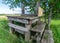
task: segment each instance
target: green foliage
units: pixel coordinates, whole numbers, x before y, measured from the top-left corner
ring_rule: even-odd
[[[53,33],[54,41],[54,43],[60,43],[60,20],[55,20],[57,19],[51,21],[51,29]]]
[[[37,11],[36,9],[36,12],[34,12],[36,8],[37,2],[39,2],[39,4],[44,10],[46,15],[47,13],[49,15],[50,10],[52,7],[52,12],[54,15],[59,12],[60,6],[60,0],[3,0],[3,4],[4,3],[10,6],[10,8],[13,8],[22,7],[23,5],[31,7],[30,8],[30,12],[32,12],[36,13]]]
[[[26,6],[30,6],[31,12],[33,9],[33,12],[36,7],[37,2],[40,2],[40,7],[41,5],[42,9],[43,7],[46,12],[46,8],[48,13],[51,6],[53,10],[53,13],[57,12],[60,8],[60,0],[3,0],[3,3],[7,4],[11,7],[9,8],[13,8],[22,7],[22,3],[23,4]],[[48,8],[49,8],[49,9],[48,10]]]

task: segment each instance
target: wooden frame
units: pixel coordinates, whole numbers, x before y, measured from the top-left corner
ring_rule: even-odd
[[[40,17],[33,17],[31,18],[31,17],[18,17],[18,16],[7,16],[9,20],[9,27],[11,27],[10,32],[13,33],[11,32],[14,27],[15,31],[19,32],[20,34],[23,34],[25,36],[25,41],[29,41],[31,37],[30,31],[33,31],[37,33],[40,33],[40,39],[41,39],[43,32],[45,28],[45,23],[40,23],[40,22],[38,23],[39,19],[40,19]],[[25,27],[19,26],[18,25],[12,23],[12,21],[17,21],[17,22],[20,22],[25,24]],[[34,28],[31,27],[32,24],[37,22],[37,25]],[[40,40],[37,39],[38,38],[38,34],[37,37],[35,37],[35,39],[37,42],[38,43],[38,40],[40,42]],[[36,39],[37,39],[37,40]]]

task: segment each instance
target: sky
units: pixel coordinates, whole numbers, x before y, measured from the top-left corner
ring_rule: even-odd
[[[2,3],[2,0],[0,0],[0,14],[21,14],[21,8],[15,8],[14,12],[12,9],[10,9],[8,5]]]

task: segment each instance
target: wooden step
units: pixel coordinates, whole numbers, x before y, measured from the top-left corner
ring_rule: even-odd
[[[43,30],[44,32],[45,27],[45,23],[41,23],[37,25],[33,28],[29,30],[32,30],[30,31],[40,32],[42,35]]]

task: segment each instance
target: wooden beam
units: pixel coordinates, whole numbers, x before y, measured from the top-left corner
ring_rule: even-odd
[[[30,38],[30,34],[31,24],[28,24],[24,26],[30,30],[27,32],[25,32],[25,41],[29,42]]]
[[[20,26],[14,25],[16,24],[9,23],[9,26],[16,29],[14,30],[16,31],[23,34],[26,32],[28,32],[28,28],[25,28]]]
[[[38,21],[39,21],[39,19],[35,19],[31,21],[33,22],[31,23],[34,23]]]
[[[36,25],[34,28],[30,29],[31,31],[42,32],[43,32],[43,31],[45,28],[45,23],[43,23]]]
[[[9,18],[9,20],[19,22],[26,24],[28,24],[28,20],[19,19],[15,18]],[[40,19],[37,18],[35,19],[34,19],[30,22],[34,23],[38,21]]]
[[[19,22],[26,24],[28,24],[28,21],[26,20],[14,18],[9,18],[9,20]]]

